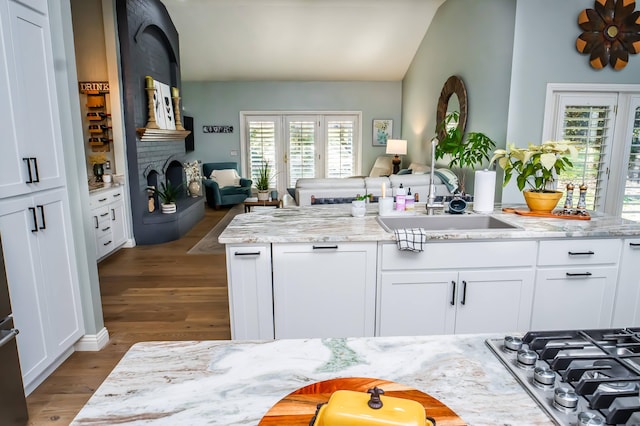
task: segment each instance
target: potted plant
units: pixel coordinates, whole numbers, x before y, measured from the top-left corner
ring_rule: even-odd
[[[497,160],[499,165],[504,171],[504,177],[503,188],[507,185],[515,173],[517,186],[522,192],[531,211],[538,212],[552,212],[563,193],[555,190],[553,186],[556,176],[568,168],[573,167],[571,159],[577,157],[577,148],[569,141],[561,141],[548,141],[539,145],[529,144],[527,148],[518,148],[513,144],[508,144],[507,149],[495,149],[491,163]]]
[[[489,161],[489,153],[495,147],[495,143],[489,137],[482,133],[478,132],[471,132],[466,135],[466,139],[458,127],[459,112],[453,111],[447,115],[439,127],[445,129],[446,137],[438,142],[435,152],[435,159],[442,159],[446,155],[450,156],[449,168],[458,168],[459,189],[462,194],[465,194],[465,176],[464,169],[474,169]]]
[[[181,184],[176,186],[172,185],[169,180],[166,184],[162,181],[160,189],[153,187],[149,187],[147,188],[157,194],[159,199],[161,203],[161,209],[162,213],[175,213],[177,209],[175,203],[180,192]]]
[[[271,180],[270,166],[267,160],[263,160],[258,170],[258,176],[256,180],[256,188],[258,192],[258,200],[263,201],[268,200],[269,192],[270,178]]]
[[[366,201],[371,199],[371,194],[367,194],[361,195],[358,194],[352,201],[351,212],[352,216],[357,217],[364,217],[366,213]]]

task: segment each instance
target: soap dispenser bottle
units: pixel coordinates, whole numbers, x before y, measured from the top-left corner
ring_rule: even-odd
[[[415,208],[415,199],[411,192],[411,188],[409,186],[405,200],[405,210],[409,211],[413,211]]]
[[[396,210],[399,211],[403,211],[405,210],[405,206],[406,192],[402,184],[402,182],[396,191],[396,197],[395,195],[396,203]]]

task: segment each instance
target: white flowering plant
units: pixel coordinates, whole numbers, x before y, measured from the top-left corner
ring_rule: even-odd
[[[563,171],[574,166],[571,160],[577,157],[577,149],[571,141],[563,140],[559,141],[547,141],[539,145],[529,144],[527,148],[518,148],[513,144],[508,144],[507,149],[495,149],[491,164],[497,160],[498,164],[505,171],[503,187],[507,185],[515,173],[518,188],[522,191],[527,185],[530,191],[537,192],[548,192],[556,177]]]

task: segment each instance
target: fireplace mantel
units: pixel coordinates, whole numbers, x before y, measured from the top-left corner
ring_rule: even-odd
[[[160,129],[140,128],[135,129],[141,141],[182,141],[192,132],[187,130],[172,130]]]

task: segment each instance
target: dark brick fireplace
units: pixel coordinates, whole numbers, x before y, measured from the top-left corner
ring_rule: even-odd
[[[130,188],[133,230],[137,244],[155,244],[178,239],[198,222],[204,215],[205,206],[202,197],[188,197],[183,166],[185,159],[185,140],[165,141],[141,141],[135,129],[145,127],[148,119],[148,109],[145,76],[149,76],[172,87],[180,87],[179,41],[177,32],[164,5],[158,0],[116,0],[116,8],[121,56],[123,101],[126,138],[126,151]],[[161,183],[168,181],[175,185],[182,184],[182,193],[178,200],[176,214],[161,214],[156,195],[154,198],[155,210],[150,213],[148,186],[159,187]]]

